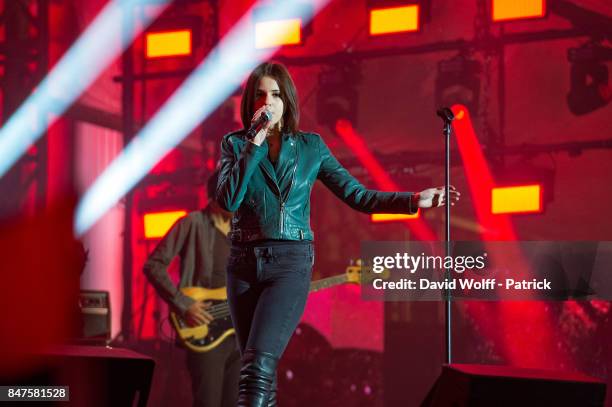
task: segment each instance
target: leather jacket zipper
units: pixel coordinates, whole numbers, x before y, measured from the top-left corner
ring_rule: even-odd
[[[294,183],[295,177],[295,175],[297,168],[299,160],[299,156],[297,153],[297,147],[293,147],[296,149],[296,155],[291,182],[284,200],[280,196],[280,229],[281,239],[284,232],[284,206],[286,201],[287,201]]]
[[[283,235],[284,229],[284,205],[285,205],[284,201],[281,200],[280,205],[280,234],[281,240]]]
[[[275,182],[275,187],[277,190],[280,203],[280,237],[282,238],[283,229],[284,225],[283,223],[284,207],[284,202],[282,198],[282,194],[279,187],[278,187]],[[263,167],[264,172],[272,179],[274,179],[270,173],[269,173],[265,167]]]
[[[299,159],[299,155],[297,153],[297,147],[293,147],[296,149],[296,159],[295,164],[293,170],[291,182],[285,198],[283,200],[282,193],[279,187],[275,184],[276,190],[277,188],[280,204],[280,238],[283,239],[284,227],[284,209],[285,203],[288,199],[290,193],[294,183],[295,175],[297,168]],[[269,173],[265,167],[262,168],[271,179],[275,178]]]
[[[291,182],[286,196],[284,200],[285,202],[287,201],[293,185],[294,183],[296,170],[298,165],[299,158],[296,153],[296,160],[293,171]]]
[[[268,171],[264,166],[263,168],[264,172],[268,175],[270,179],[274,179],[274,178]],[[275,188],[276,188],[278,192],[279,198],[281,197],[281,193],[280,189],[276,183],[275,184]]]

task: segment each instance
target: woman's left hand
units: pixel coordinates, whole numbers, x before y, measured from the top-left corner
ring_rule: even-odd
[[[430,208],[444,206],[447,202],[445,195],[445,186],[434,188],[429,188],[422,191],[417,194],[418,204],[418,208]],[[460,194],[453,185],[449,185],[450,198],[451,206],[455,204],[459,200]]]

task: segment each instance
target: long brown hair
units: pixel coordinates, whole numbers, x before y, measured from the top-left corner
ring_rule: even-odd
[[[280,63],[270,62],[264,62],[255,68],[250,75],[248,79],[242,96],[241,105],[241,117],[242,123],[245,129],[250,127],[252,117],[254,113],[255,96],[259,82],[265,76],[272,78],[277,82],[280,90],[280,96],[284,105],[284,110],[282,118],[283,127],[280,131],[294,133],[298,132],[299,116],[299,110],[297,92],[293,81],[286,67]]]

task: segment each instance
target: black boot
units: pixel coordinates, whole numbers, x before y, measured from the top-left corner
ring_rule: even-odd
[[[244,353],[242,359],[242,364],[239,387],[238,407],[267,407],[271,388],[275,377],[276,366],[278,359],[271,354],[266,352],[258,352],[253,349],[247,349]]]
[[[275,373],[273,382],[270,390],[268,402],[267,407],[277,407],[277,378]]]

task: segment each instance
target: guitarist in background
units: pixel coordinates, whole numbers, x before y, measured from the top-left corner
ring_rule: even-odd
[[[181,288],[191,286],[210,288],[224,287],[226,263],[229,256],[229,244],[226,237],[230,227],[229,222],[231,214],[221,209],[213,199],[219,172],[215,172],[208,180],[207,187],[208,205],[202,210],[192,212],[178,221],[174,225],[149,256],[144,266],[144,273],[160,295],[176,313],[192,326],[207,324],[214,319],[207,310],[211,304],[203,301],[196,301],[181,292]],[[187,351],[187,363],[192,382],[194,406],[205,407],[234,407],[237,402],[237,394],[240,369],[240,355],[234,335],[230,335],[218,346],[206,352]],[[180,259],[180,278],[179,287],[175,287],[167,272],[168,266],[177,254]]]

